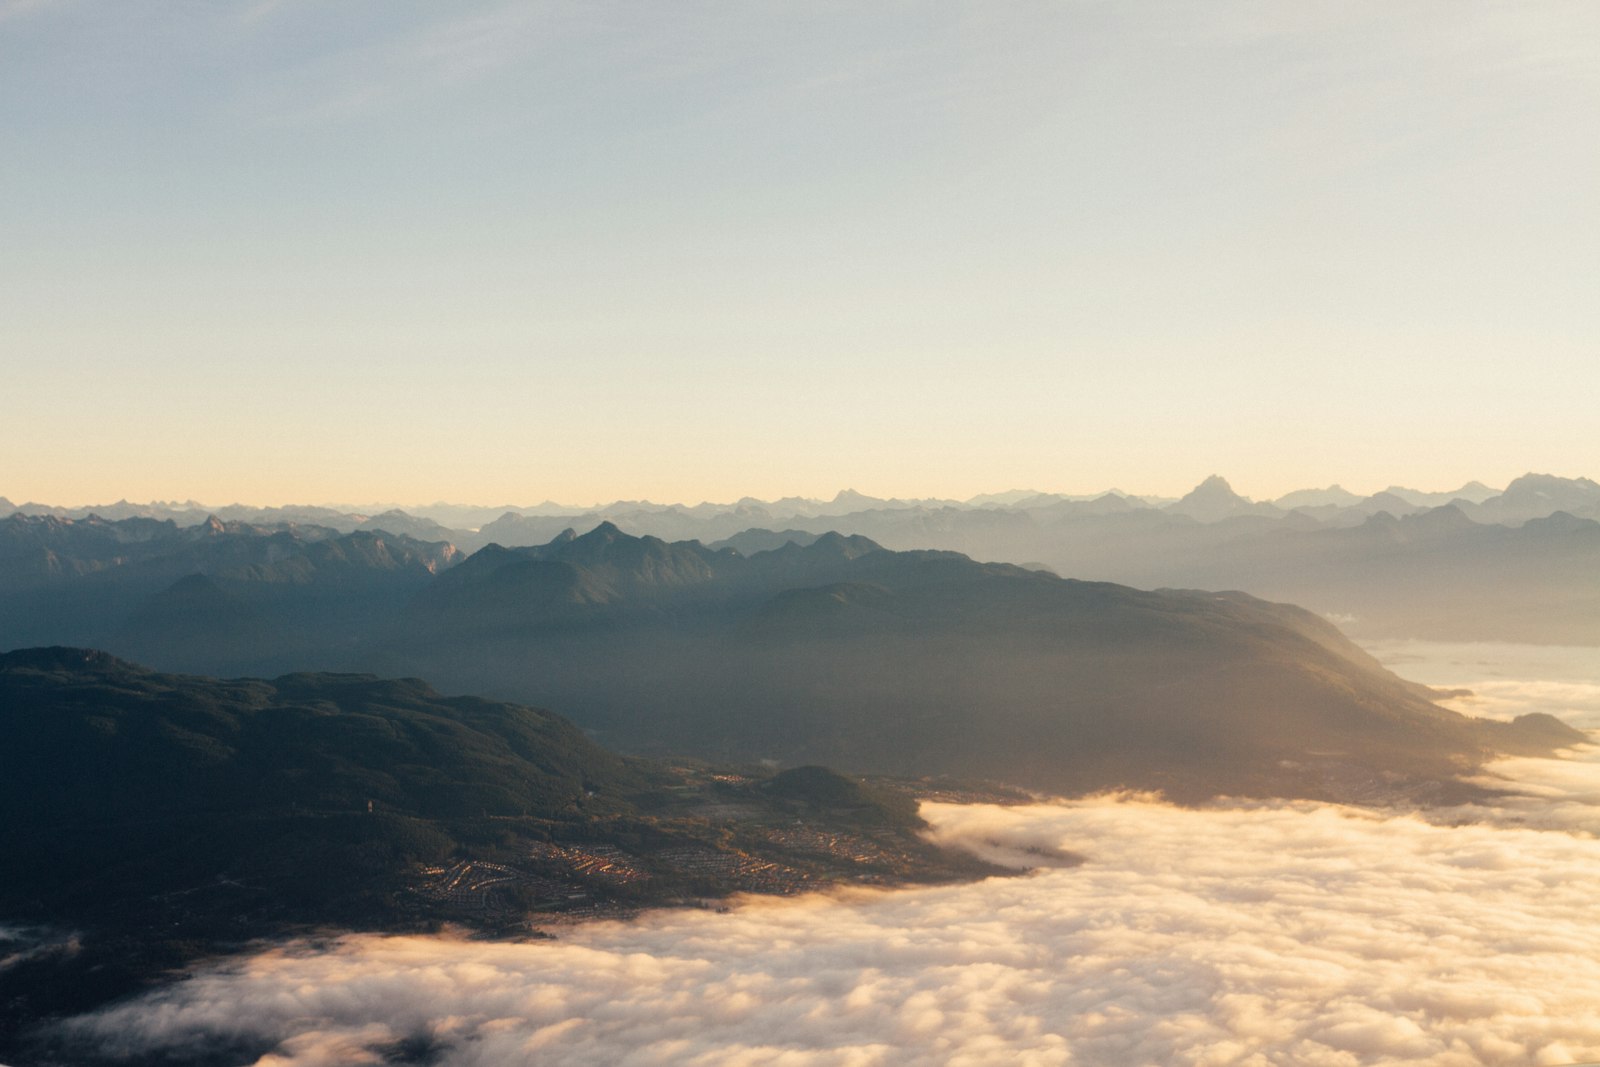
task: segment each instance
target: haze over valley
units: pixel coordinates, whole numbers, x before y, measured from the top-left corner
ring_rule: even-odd
[[[1256,0],[874,4],[216,0],[0,0],[0,1015],[0,1067],[1569,1067],[1600,1062],[1600,951],[1592,895],[1600,876],[1600,315],[1600,6],[1589,0]]]

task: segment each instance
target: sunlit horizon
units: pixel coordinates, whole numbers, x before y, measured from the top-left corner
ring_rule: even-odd
[[[1170,480],[1157,489],[1134,487],[1133,483],[1079,484],[1065,487],[1015,484],[983,486],[972,492],[899,491],[853,482],[804,491],[730,492],[712,496],[674,496],[665,492],[610,496],[593,493],[561,499],[536,489],[474,499],[458,495],[424,498],[364,499],[354,495],[320,498],[303,495],[252,497],[238,495],[205,499],[196,496],[140,497],[131,494],[94,498],[72,498],[59,494],[43,495],[9,492],[0,485],[0,496],[15,506],[30,505],[76,511],[121,504],[182,509],[223,508],[237,506],[269,508],[303,506],[363,513],[391,509],[424,509],[432,507],[536,507],[542,505],[572,510],[598,509],[616,504],[695,507],[706,506],[733,506],[746,499],[768,503],[791,499],[825,503],[854,495],[889,501],[926,501],[963,504],[1020,493],[1090,499],[1111,493],[1133,498],[1159,501],[1180,499],[1208,477],[1223,477],[1235,493],[1257,502],[1270,502],[1295,491],[1340,488],[1364,498],[1396,487],[1427,494],[1445,493],[1476,482],[1498,492],[1521,475],[1555,473],[1557,477],[1586,478],[1586,472],[1525,471],[1499,478],[1469,477],[1458,482],[1430,484],[1419,480],[1392,479],[1375,485],[1336,481],[1285,483],[1266,492],[1254,492],[1222,472],[1213,472],[1186,484]]]

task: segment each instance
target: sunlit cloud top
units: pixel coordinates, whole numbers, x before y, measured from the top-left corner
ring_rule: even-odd
[[[928,807],[943,840],[1082,850],[1085,865],[965,886],[745,904],[729,914],[683,911],[565,931],[556,943],[512,944],[417,938],[356,937],[262,952],[68,1026],[98,1050],[132,1056],[234,1043],[287,1067],[380,1063],[382,1050],[407,1042],[450,1067],[512,1063],[840,1067],[1110,1064],[1548,1066],[1600,1055],[1600,1029],[1588,1008],[1600,994],[1600,936],[1591,919],[1596,840],[1573,834],[1481,826],[1437,827],[1415,819],[1311,805],[1264,805],[1251,810],[1187,811],[1133,799],[1018,808]]]

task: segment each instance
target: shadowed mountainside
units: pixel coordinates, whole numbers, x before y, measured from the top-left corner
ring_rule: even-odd
[[[110,646],[136,656],[159,657],[168,645],[162,637],[141,645],[131,638],[163,627],[145,603],[167,585],[200,573],[254,604],[268,629],[257,633],[258,656],[221,664],[197,659],[176,666],[224,671],[333,666],[363,624],[362,611],[335,612],[354,603],[348,591],[315,605],[307,587],[285,593],[275,566],[284,557],[307,557],[309,544],[358,533],[400,557],[413,556],[433,571],[446,570],[466,549],[542,547],[569,528],[581,534],[609,522],[627,534],[732,547],[747,555],[834,532],[863,536],[894,550],[943,550],[1143,588],[1239,589],[1264,598],[1302,604],[1362,636],[1600,644],[1600,486],[1591,480],[1529,473],[1497,491],[1475,482],[1442,494],[1395,486],[1364,498],[1335,486],[1254,502],[1214,475],[1179,500],[1159,501],[1110,492],[1091,498],[1017,490],[959,501],[878,499],[847,491],[830,500],[785,499],[685,506],[626,500],[588,510],[545,504],[529,508],[433,507],[368,515],[327,508],[222,508],[213,516],[197,505],[108,505],[103,514],[24,503],[18,515],[0,519],[0,646],[61,642]],[[395,612],[426,580],[420,571],[375,560],[362,563],[368,577],[366,617]],[[218,548],[241,537],[274,541],[265,558],[247,569]],[[332,576],[320,563],[292,581],[325,586]],[[325,619],[313,642],[294,637]],[[345,540],[346,551],[362,558],[361,541]]]
[[[367,530],[344,534],[328,528],[291,525],[258,526],[212,519],[195,527],[137,517],[115,521],[16,515],[0,520],[0,648],[56,644],[101,647],[169,668],[219,673],[284,670],[339,665],[344,652],[462,555],[452,546]]]
[[[563,915],[604,914],[734,892],[792,893],[842,882],[943,881],[995,873],[984,863],[934,848],[917,835],[922,826],[911,797],[813,766],[783,772],[666,765],[611,754],[550,712],[469,697],[444,697],[419,680],[325,673],[228,680],[158,673],[88,649],[44,648],[0,654],[0,852],[5,872],[0,887],[0,1056],[8,1062],[83,1063],[79,1050],[34,1044],[26,1031],[53,1015],[83,1011],[140,987],[197,956],[237,950],[251,939],[316,929],[427,930],[445,920],[512,935]],[[16,923],[58,931],[15,955]],[[228,1062],[253,1062],[271,1049],[261,1048]]]
[[[1434,705],[1431,692],[1388,673],[1326,622],[1303,610],[1235,593],[1149,592],[974,561],[950,552],[888,552],[863,539],[832,534],[753,555],[628,536],[609,524],[529,549],[484,549],[418,595],[396,625],[386,650],[392,664],[442,681],[560,707],[614,745],[631,750],[830,765],[877,773],[969,775],[1068,793],[1110,786],[1162,788],[1180,797],[1228,792],[1341,797],[1353,786],[1447,779],[1498,751],[1550,748],[1549,723],[1493,724],[1469,719]],[[1557,727],[1558,744],[1580,739]]]

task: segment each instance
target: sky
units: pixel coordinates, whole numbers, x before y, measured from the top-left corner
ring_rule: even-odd
[[[1179,494],[1215,471],[1256,499],[1308,486],[1453,488],[1472,478],[1497,486],[1530,469],[1576,477],[1600,471],[1592,401],[1600,394],[1600,138],[1600,7],[1589,0],[1374,0],[947,3],[454,3],[282,0],[186,5],[148,0],[0,0],[0,495],[69,505],[117,500],[571,502],[831,495],[846,485],[874,495],[962,497],[1010,488]]]

